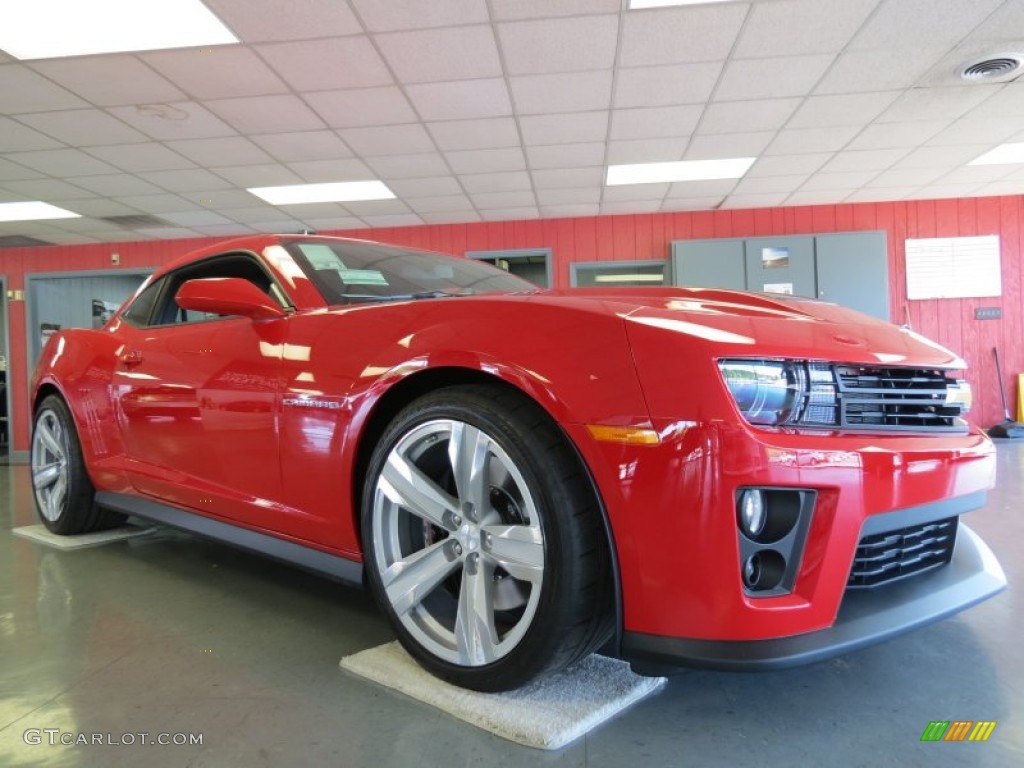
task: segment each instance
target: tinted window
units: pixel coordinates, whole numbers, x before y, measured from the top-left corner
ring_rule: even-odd
[[[452,257],[434,253],[366,243],[321,241],[293,241],[285,245],[291,255],[321,292],[328,304],[472,295],[493,292],[514,292],[535,290],[535,286],[526,281],[478,261]]]
[[[155,304],[165,281],[163,278],[152,283],[136,296],[127,310],[122,314],[122,318],[135,325],[144,326],[148,324]]]

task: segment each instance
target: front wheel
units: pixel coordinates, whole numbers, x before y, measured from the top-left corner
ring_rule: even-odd
[[[419,663],[437,676],[464,687],[493,692],[517,687],[542,673],[558,670],[592,651],[606,639],[611,628],[609,564],[597,503],[581,464],[559,429],[536,404],[514,391],[488,385],[446,388],[413,402],[394,419],[372,454],[364,493],[362,535],[370,587],[387,614],[402,644]]]
[[[99,509],[94,504],[95,490],[87,473],[73,419],[65,402],[55,394],[44,398],[36,412],[33,428],[30,462],[35,503],[42,522],[50,532],[62,535],[71,535],[106,529],[123,523],[125,519],[123,515]]]

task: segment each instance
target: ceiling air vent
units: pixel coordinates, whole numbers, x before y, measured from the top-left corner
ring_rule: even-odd
[[[155,216],[144,214],[135,214],[131,215],[122,215],[105,217],[101,217],[100,220],[124,229],[135,229],[164,227],[169,226],[167,222]]]
[[[961,79],[971,82],[991,83],[996,82],[1004,82],[1014,79],[1022,73],[1022,56],[1017,54],[1005,54],[972,60],[958,69],[958,73]]]
[[[53,245],[53,243],[30,237],[17,235],[9,235],[7,236],[0,236],[0,248],[31,247],[35,247]]]

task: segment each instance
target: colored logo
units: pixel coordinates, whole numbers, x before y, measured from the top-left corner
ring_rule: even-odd
[[[945,741],[955,742],[971,741],[982,742],[988,740],[997,725],[997,721],[931,721],[924,731],[920,740],[924,742]]]

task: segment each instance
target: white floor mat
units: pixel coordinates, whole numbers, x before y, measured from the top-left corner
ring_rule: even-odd
[[[14,535],[49,546],[66,550],[84,548],[135,537],[150,533],[153,529],[128,525],[104,531],[67,536],[53,534],[41,524],[12,528]]]
[[[396,641],[343,658],[339,664],[345,670],[393,689],[444,711],[466,722],[517,743],[540,749],[555,750],[568,744],[664,685],[665,678],[642,677],[631,672],[626,662],[595,655],[590,656],[568,670],[533,683],[519,690],[498,694],[484,694],[456,687],[439,680],[422,669]]]

